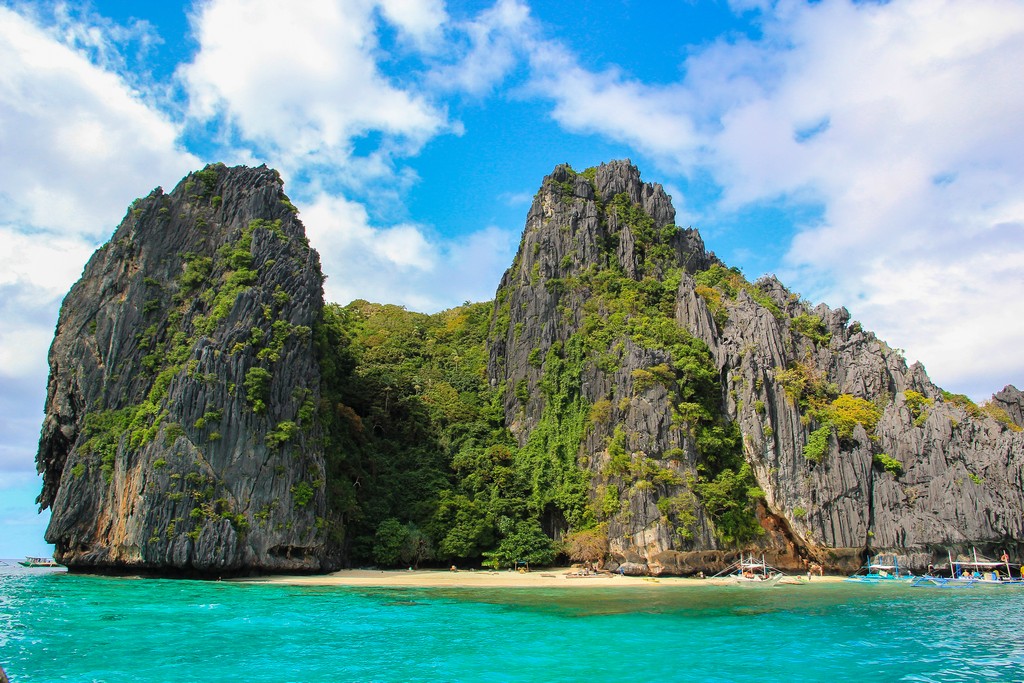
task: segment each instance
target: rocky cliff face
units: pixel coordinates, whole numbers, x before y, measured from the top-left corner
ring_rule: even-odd
[[[575,439],[553,451],[564,467],[579,466],[587,473],[592,510],[607,527],[611,549],[624,561],[672,572],[709,563],[693,553],[745,543],[765,548],[776,563],[793,567],[810,558],[840,569],[856,568],[865,550],[899,552],[907,562],[924,567],[940,546],[983,545],[1015,546],[1024,535],[1024,435],[1020,432],[1021,394],[1010,386],[984,408],[934,387],[919,364],[908,368],[900,354],[850,320],[847,310],[808,305],[770,276],[752,284],[708,254],[697,232],[675,228],[672,205],[660,186],[644,183],[629,161],[606,164],[579,174],[562,165],[546,178],[531,207],[519,253],[498,289],[488,371],[494,385],[504,384],[507,424],[523,446],[551,421],[575,429]],[[555,535],[569,526],[552,509],[546,530]],[[743,522],[743,514],[757,520],[760,532]]]
[[[416,556],[458,559],[554,557],[551,540],[579,530],[607,546],[625,572],[684,573],[719,570],[741,550],[758,550],[780,568],[815,560],[841,572],[857,569],[865,552],[896,551],[904,566],[923,568],[952,549],[1024,551],[1024,394],[1008,386],[984,406],[948,393],[840,309],[809,305],[771,276],[752,283],[707,251],[697,231],[677,226],[670,197],[625,160],[578,172],[561,165],[545,179],[530,209],[519,252],[498,289],[485,346],[486,306],[476,305],[430,317],[368,304],[323,308],[320,265],[274,170],[211,166],[186,178],[168,195],[159,189],[136,203],[65,299],[51,352],[47,405],[37,461],[45,482],[39,503],[54,510],[47,534],[59,560],[73,568],[216,576],[242,572],[323,571],[352,558],[372,560],[382,528],[416,540]]]
[[[90,259],[81,278],[64,300],[49,359],[51,368],[45,417],[37,462],[45,481],[39,504],[53,508],[46,539],[55,545],[58,560],[72,568],[150,569],[214,575],[245,571],[312,571],[322,569],[323,546],[317,522],[324,514],[324,468],[315,409],[319,394],[319,374],[310,332],[322,308],[322,278],[317,253],[310,248],[276,171],[217,165],[187,176],[169,195],[159,189],[134,203],[109,242]]]

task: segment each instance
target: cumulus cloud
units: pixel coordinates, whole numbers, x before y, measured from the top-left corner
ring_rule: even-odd
[[[1024,214],[1019,189],[1024,183],[1024,71],[1024,6],[1011,0],[981,0],[969,3],[904,0],[886,3],[857,3],[845,0],[810,3],[787,0],[774,3],[734,2],[736,10],[760,12],[761,36],[756,39],[726,37],[689,55],[678,83],[649,86],[618,70],[588,71],[556,43],[537,43],[530,48],[534,87],[553,102],[552,116],[569,129],[597,133],[634,145],[668,171],[710,172],[723,191],[718,213],[780,201],[819,207],[820,220],[804,226],[789,248],[783,278],[810,298],[848,307],[869,327],[926,364],[935,380],[980,394],[979,378],[1005,377],[988,388],[989,393],[1007,381],[1024,382],[1024,358],[1005,352],[1024,336],[1024,279],[1019,275]]]
[[[33,460],[41,423],[48,375],[47,352],[54,333],[61,298],[81,272],[83,264],[94,247],[85,239],[42,233],[27,235],[8,226],[1,226],[0,241],[6,247],[0,255],[0,345],[0,471],[12,486],[19,482],[35,480]]]
[[[443,36],[443,27],[448,20],[443,0],[380,0],[380,7],[383,14],[391,24],[399,28],[402,35],[409,40],[421,51],[429,52],[438,48]]]
[[[489,226],[459,239],[441,238],[420,226],[409,224],[382,227],[372,225],[364,205],[326,194],[316,198],[301,214],[310,242],[320,253],[324,271],[329,276],[325,286],[326,300],[344,304],[356,299],[399,304],[418,311],[435,311],[457,305],[466,300],[489,300],[497,281],[494,276],[511,262],[519,234]]]
[[[110,22],[76,24],[59,8],[53,22],[45,27],[37,17],[0,6],[0,147],[0,289],[0,469],[6,484],[36,486],[33,459],[44,405],[47,371],[46,354],[54,331],[60,300],[80,274],[89,254],[111,233],[133,198],[147,194],[157,184],[174,182],[200,162],[178,146],[178,127],[114,71],[126,63],[115,56],[121,44],[145,41],[145,26],[120,31]]]
[[[425,142],[446,127],[446,115],[411,84],[398,84],[378,68],[378,16],[373,10],[378,4],[386,17],[421,45],[438,32],[445,17],[442,7],[433,1],[394,0],[378,3],[358,0],[289,4],[268,0],[212,0],[201,5],[192,22],[199,49],[193,60],[178,70],[189,95],[191,116],[200,121],[226,121],[237,134],[237,144],[254,146],[263,157],[286,172],[306,170],[311,166],[336,167],[334,172],[373,171],[374,167],[347,167],[356,153],[355,139],[365,136],[381,136],[373,146],[377,152],[395,149],[404,154],[415,153]],[[377,170],[391,170],[386,158]]]
[[[147,194],[156,182],[173,182],[198,162],[177,145],[178,128],[163,114],[146,104],[117,75],[95,66],[82,54],[64,45],[53,35],[9,9],[0,7],[0,61],[5,65],[0,76],[0,127],[3,137],[0,155],[0,221],[50,229],[62,233],[97,235],[110,232],[132,197]]]
[[[456,60],[450,64],[438,67],[432,72],[430,80],[433,87],[443,91],[462,91],[478,96],[487,94],[501,83],[527,53],[531,42],[530,35],[539,31],[537,24],[531,17],[529,7],[518,0],[497,0],[494,6],[483,11],[474,18],[453,28],[458,47]]]
[[[681,86],[649,86],[612,67],[598,73],[589,71],[578,64],[574,56],[556,42],[543,41],[532,45],[530,56],[533,78],[528,89],[554,101],[552,116],[562,126],[574,132],[600,134],[631,145],[636,149],[661,161],[664,167],[679,170],[701,141],[687,112],[694,110],[692,94]]]

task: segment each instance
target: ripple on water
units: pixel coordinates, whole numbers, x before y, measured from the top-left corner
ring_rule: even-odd
[[[0,640],[6,668],[15,681],[66,679],[116,681],[179,680],[181,671],[202,671],[206,680],[244,677],[249,681],[302,680],[452,681],[564,681],[654,678],[718,681],[831,681],[855,679],[922,681],[977,680],[1004,681],[1024,678],[1024,650],[1016,637],[1024,632],[1024,591],[962,593],[839,585],[812,585],[753,591],[722,587],[647,587],[631,590],[357,589],[62,576],[0,577]]]

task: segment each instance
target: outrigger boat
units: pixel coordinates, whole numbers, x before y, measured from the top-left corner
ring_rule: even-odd
[[[1024,586],[1024,578],[1013,579],[1012,565],[1005,553],[1002,560],[992,560],[978,555],[977,550],[972,548],[973,559],[958,558],[955,561],[949,553],[950,577],[928,575],[915,578],[910,585],[914,587],[969,588],[980,586],[1000,586],[1013,585]]]
[[[753,587],[769,587],[777,585],[786,576],[782,572],[766,564],[763,556],[759,561],[752,556],[742,556],[739,560],[712,578],[724,578],[738,585]]]
[[[60,567],[62,566],[52,558],[38,557],[26,557],[26,559],[18,562],[19,565],[32,568],[45,568]]]
[[[885,556],[880,554],[872,558],[859,572],[846,578],[846,582],[869,583],[907,582],[914,579],[913,575],[900,569],[897,555]]]

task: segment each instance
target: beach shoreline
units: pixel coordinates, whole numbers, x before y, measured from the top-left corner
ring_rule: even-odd
[[[572,576],[578,570],[562,567],[524,572],[513,571],[424,569],[420,570],[389,570],[349,569],[321,575],[269,575],[231,579],[236,582],[249,583],[306,586],[457,588],[631,588],[657,586],[695,587],[736,585],[729,577],[708,578],[704,579],[672,576],[630,576],[607,573],[600,573],[583,576]],[[845,580],[844,576],[814,576],[809,584],[837,583]],[[786,579],[807,584],[807,576],[797,575]]]

